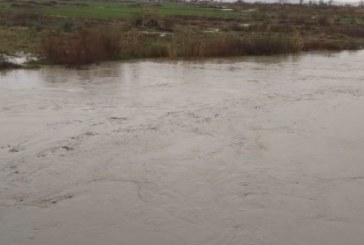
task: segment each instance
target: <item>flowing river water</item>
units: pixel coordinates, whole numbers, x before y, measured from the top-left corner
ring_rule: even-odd
[[[75,70],[58,67],[46,67],[39,70],[14,70],[0,73],[0,245],[266,245],[362,245],[364,241],[364,51],[334,53],[311,53],[295,56],[253,57],[196,61],[140,61],[124,63],[107,63],[84,70]]]

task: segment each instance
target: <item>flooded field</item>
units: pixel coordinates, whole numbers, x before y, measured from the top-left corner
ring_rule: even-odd
[[[108,63],[85,70],[71,70],[58,67],[46,67],[40,70],[19,70],[0,73],[0,245],[101,245],[362,245],[364,239],[364,51],[328,54],[308,54],[297,56],[257,57],[200,61],[178,61],[174,62],[142,61],[131,63]]]

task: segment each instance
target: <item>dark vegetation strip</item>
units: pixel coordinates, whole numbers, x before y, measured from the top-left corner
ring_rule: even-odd
[[[194,5],[188,4],[124,4],[114,1],[17,1],[0,1],[0,53],[10,54],[22,51],[38,56],[42,62],[72,66],[78,66],[106,60],[115,60],[133,58],[195,58],[252,55],[266,55],[298,52],[312,50],[356,50],[364,47],[364,8],[346,6],[341,7],[321,5],[257,4],[238,3],[234,4],[224,4],[226,9],[218,3]]]
[[[41,44],[42,55],[49,61],[60,64],[74,65],[78,65],[96,62],[100,60],[106,60],[132,58],[176,58],[180,57],[187,58],[220,57],[228,56],[259,55],[289,53],[298,52],[302,50],[303,44],[301,39],[298,34],[282,35],[268,33],[265,35],[251,35],[246,37],[233,34],[224,34],[218,33],[204,34],[200,34],[184,32],[177,33],[170,37],[161,38],[157,36],[151,36],[145,35],[137,31],[131,31],[124,33],[115,26],[108,26],[95,29],[83,30],[72,33],[63,34],[49,33],[43,37]]]

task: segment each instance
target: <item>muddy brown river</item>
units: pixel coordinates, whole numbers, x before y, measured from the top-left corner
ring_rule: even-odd
[[[15,70],[0,73],[0,245],[296,245],[364,245],[364,51],[335,53],[312,53],[296,56],[254,57],[197,61],[141,61],[125,63],[107,63],[84,70],[72,70],[59,67],[46,67],[39,70]]]

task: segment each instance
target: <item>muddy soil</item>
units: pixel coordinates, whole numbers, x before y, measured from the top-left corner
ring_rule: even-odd
[[[0,72],[0,244],[7,245],[235,245],[363,245],[364,238],[364,51],[328,54],[322,53],[288,56],[167,62],[159,61],[142,61],[127,63],[108,63],[85,70],[71,70],[58,67],[49,67],[38,70],[17,70]]]

